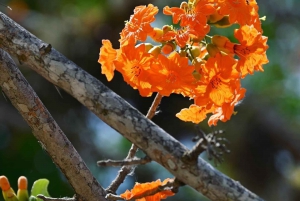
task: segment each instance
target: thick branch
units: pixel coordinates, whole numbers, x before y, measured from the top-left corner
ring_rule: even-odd
[[[14,62],[7,53],[0,49],[0,86],[12,103],[32,129],[34,135],[40,142],[51,157],[54,162],[62,171],[74,189],[80,200],[97,201],[101,200],[105,201],[105,195],[106,193],[90,172],[86,165],[71,143],[64,134],[29,84],[20,72]]]
[[[241,185],[215,169],[199,157],[197,164],[185,164],[182,158],[183,154],[189,150],[184,146],[159,127],[152,122],[121,98],[109,89],[101,82],[93,77],[55,50],[49,46],[1,13],[0,16],[0,47],[11,54],[17,56],[19,60],[27,65],[48,80],[68,92],[105,122],[120,133],[134,144],[140,148],[150,157],[162,165],[181,181],[197,190],[212,200],[224,201],[227,200],[243,200],[252,201],[261,199]]]

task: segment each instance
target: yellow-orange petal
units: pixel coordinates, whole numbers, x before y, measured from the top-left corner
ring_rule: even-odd
[[[102,69],[101,73],[106,75],[108,81],[111,81],[114,75],[115,65],[114,67],[113,61],[116,59],[117,55],[117,50],[113,49],[112,46],[111,42],[108,40],[102,40],[102,44],[104,45],[100,48],[99,58],[98,62],[102,65],[101,68]]]
[[[185,108],[183,109],[178,113],[176,115],[180,120],[185,121],[189,121],[197,124],[204,120],[205,119],[208,112],[205,106],[200,106],[193,104],[188,108]]]
[[[141,196],[146,192],[157,188],[167,183],[170,179],[168,178],[162,182],[159,180],[157,180],[153,182],[144,183],[140,184],[141,183],[136,183],[134,187],[131,191],[127,190],[122,194],[120,195],[123,199],[128,200],[134,199]],[[161,199],[165,199],[166,197],[174,195],[173,191],[167,190],[166,191],[162,191],[150,196],[148,196],[141,198],[135,200],[138,201],[160,201]]]

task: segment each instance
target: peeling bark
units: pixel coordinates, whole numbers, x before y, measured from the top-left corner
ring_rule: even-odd
[[[236,200],[243,201],[263,200],[242,186],[240,183],[233,180],[215,169],[199,157],[197,164],[187,164],[182,159],[183,154],[187,152],[187,148],[135,109],[124,100],[109,89],[102,83],[90,75],[50,46],[39,39],[14,22],[5,15],[0,12],[0,47],[12,55],[16,56],[21,62],[27,65],[55,85],[60,87],[70,94],[98,116],[101,119],[145,152],[147,155],[170,171],[176,178],[195,189],[214,201]]]
[[[32,129],[34,135],[42,145],[43,149],[48,152],[53,161],[60,169],[64,174],[77,194],[78,200],[97,201],[106,201],[105,197],[106,193],[104,190],[93,176],[84,162],[71,143],[64,134],[31,87],[27,81],[23,76],[13,61],[7,53],[0,49],[0,86],[6,95],[28,124]]]

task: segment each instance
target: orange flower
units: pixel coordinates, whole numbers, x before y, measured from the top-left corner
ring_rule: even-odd
[[[216,125],[219,119],[220,120],[223,122],[227,122],[225,121],[230,120],[231,117],[234,112],[234,107],[237,103],[243,99],[245,95],[246,89],[242,88],[238,88],[236,91],[235,97],[232,102],[228,103],[224,103],[221,107],[215,108],[217,109],[213,112],[214,114],[210,117],[208,122],[209,126],[213,125],[217,126]],[[240,85],[238,82],[237,85]]]
[[[249,24],[248,25],[252,24],[252,16],[254,16],[257,11],[258,7],[255,0],[251,0],[251,4],[248,0],[218,0],[219,4],[218,4],[220,8],[219,13],[222,15],[229,15],[229,20],[231,24],[238,22],[241,25]]]
[[[117,50],[113,49],[112,46],[111,42],[108,40],[102,40],[102,44],[104,45],[100,48],[99,60],[98,61],[101,65],[101,69],[102,69],[101,73],[105,75],[108,81],[111,81],[114,75],[115,65],[114,67],[113,61],[116,59],[117,55]]]
[[[158,55],[157,62],[153,63],[151,67],[152,73],[150,80],[151,84],[153,85],[152,90],[160,93],[164,96],[168,96],[172,93],[180,93],[186,96],[188,96],[194,86],[192,85],[195,80],[192,74],[194,70],[194,66],[188,65],[188,57],[181,57],[177,52],[173,52],[167,57],[162,55]]]
[[[206,63],[203,67],[201,72],[203,73],[199,84],[196,89],[196,92],[200,94],[205,94],[205,96],[209,98],[216,106],[222,106],[224,103],[229,102],[233,99],[234,93],[235,88],[236,88],[235,84],[235,80],[239,78],[239,74],[235,68],[236,62],[231,56],[226,55],[222,55],[218,52],[215,57],[210,57]]]
[[[188,27],[184,27],[178,30],[171,30],[165,33],[162,38],[163,41],[168,41],[175,40],[176,44],[181,48],[184,48],[190,41],[191,36],[195,37],[197,34],[196,32]]]
[[[154,181],[156,182],[147,183],[139,184],[141,183],[136,183],[134,187],[131,191],[127,190],[126,191],[126,192],[120,195],[123,199],[127,200],[136,199],[136,201],[159,201],[168,197],[169,196],[173,196],[174,194],[172,191],[168,190],[162,191],[150,196],[147,196],[143,198],[139,198],[149,192],[150,192],[155,190],[161,186],[167,184],[168,180],[169,181],[171,180],[167,178],[162,183],[160,180]]]
[[[245,89],[241,88],[240,79],[257,71],[263,71],[262,65],[269,62],[266,55],[267,45],[267,37],[262,36],[261,22],[258,13],[259,8],[255,0],[189,0],[181,3],[180,7],[174,7],[164,6],[163,14],[172,16],[173,23],[181,25],[178,29],[171,25],[165,25],[161,28],[153,28],[151,24],[154,20],[159,9],[151,4],[147,6],[138,6],[134,9],[134,13],[126,23],[124,28],[120,34],[120,49],[113,49],[109,40],[103,40],[98,62],[102,64],[102,72],[109,81],[113,78],[115,69],[123,75],[124,80],[143,96],[150,96],[155,91],[166,97],[174,93],[181,94],[195,100],[193,105],[181,110],[176,116],[182,120],[198,123],[205,119],[208,113],[213,113],[209,119],[209,125],[216,125],[219,120],[224,122],[230,119],[234,111],[234,107],[245,95]],[[211,44],[207,40],[210,29],[208,22],[219,27],[227,27],[236,22],[241,26],[233,34],[240,44],[232,43],[226,36],[214,35],[211,39]],[[151,44],[143,44],[135,45],[140,41],[145,41],[148,36],[160,44],[155,46]],[[158,200],[154,195],[150,199],[143,198],[139,200]]]
[[[262,65],[268,63],[268,60],[266,54],[266,50],[268,49],[268,45],[266,43],[268,38],[264,36],[255,29],[252,25],[250,26],[245,25],[240,28],[241,29],[235,30],[235,31],[234,37],[238,39],[241,44],[235,44],[234,47],[234,52],[238,55],[240,59],[237,66],[237,70],[239,70],[242,74],[242,78],[246,76],[249,72],[249,74],[254,74],[254,70],[259,71],[264,71],[262,67]]]
[[[210,5],[207,1],[203,0],[201,1],[197,1],[197,3],[192,4],[188,4],[185,2],[183,2],[180,7],[181,8],[175,7],[170,8],[169,6],[164,7],[163,12],[166,15],[172,15],[173,19],[173,23],[177,24],[180,20],[180,26],[183,27],[188,27],[196,32],[196,37],[200,39],[202,38],[209,32],[210,28],[207,24],[207,17],[215,12],[215,9],[211,3]]]
[[[141,95],[144,96],[151,96],[152,92],[151,91],[151,85],[149,82],[149,72],[152,61],[153,63],[154,57],[150,54],[146,52],[145,51],[145,44],[142,44],[137,47],[132,46],[134,45],[130,45],[123,47],[122,47],[120,55],[117,58],[114,62],[115,67],[120,71],[123,76],[124,80],[129,84],[135,89],[138,89]]]
[[[148,34],[149,34],[153,31],[153,27],[149,24],[155,20],[155,16],[158,12],[158,8],[154,6],[151,4],[147,5],[149,6],[138,6],[134,9],[134,13],[135,14],[131,15],[130,19],[126,24],[120,35],[121,35],[121,39],[120,40],[121,46],[124,46],[128,44],[135,44],[137,40],[144,41],[146,40]]]

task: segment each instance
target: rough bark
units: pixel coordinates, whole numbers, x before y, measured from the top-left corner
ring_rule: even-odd
[[[84,162],[71,143],[47,110],[43,104],[19,70],[14,62],[7,53],[0,49],[0,86],[13,105],[20,113],[24,119],[32,129],[34,136],[38,139],[44,150],[48,152],[54,163],[59,167],[66,177],[78,196],[79,200],[98,201],[106,201],[105,197],[106,193],[104,190],[93,176]]]
[[[60,87],[70,94],[98,116],[101,119],[145,152],[150,157],[168,170],[181,181],[195,189],[214,201],[237,200],[246,201],[263,200],[256,195],[245,188],[238,182],[231,179],[217,170],[200,158],[197,163],[188,164],[182,160],[183,154],[187,152],[187,148],[143,115],[99,81],[90,75],[58,52],[49,45],[34,36],[3,14],[0,14],[0,47],[11,54],[17,57],[21,62],[26,64],[41,75],[47,80]]]

